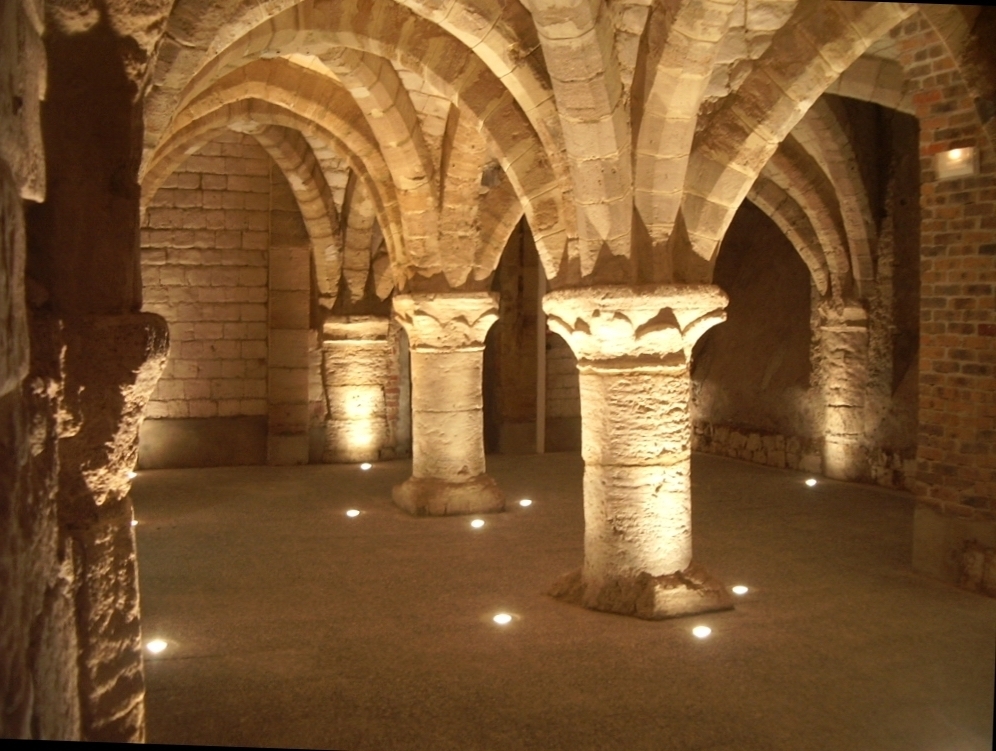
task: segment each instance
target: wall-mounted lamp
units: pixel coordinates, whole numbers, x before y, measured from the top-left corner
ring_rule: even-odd
[[[938,179],[942,180],[975,175],[978,171],[977,150],[973,147],[962,147],[935,154],[935,171]]]

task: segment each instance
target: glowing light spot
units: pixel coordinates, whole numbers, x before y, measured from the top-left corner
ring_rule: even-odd
[[[492,618],[494,622],[499,625],[505,625],[509,624],[512,620],[512,616],[506,613],[499,613]]]
[[[817,485],[817,480],[813,478],[810,478],[805,481],[805,484],[809,487],[813,487]]]
[[[132,527],[136,527],[138,525],[138,521],[136,519],[132,519],[130,523]]]
[[[482,528],[485,524],[484,520],[480,519],[474,519],[470,524],[473,528],[477,529]]]
[[[152,654],[158,654],[164,651],[168,645],[163,639],[154,639],[147,643],[146,647]]]
[[[962,150],[958,148],[948,151],[948,156],[950,160],[955,161],[959,161],[962,157]]]
[[[749,590],[747,586],[741,585],[737,585],[732,588],[732,592],[737,595],[742,595],[746,594]]]
[[[137,473],[134,471],[129,471],[127,476],[129,480],[133,480],[137,477]]]
[[[695,627],[692,631],[693,635],[700,639],[707,638],[712,632],[708,626],[704,626],[700,625]]]
[[[360,511],[356,509],[351,509],[346,512],[346,515],[351,518],[352,518],[356,517],[360,515]]]
[[[528,499],[523,499],[519,501],[519,505],[523,507],[527,507],[532,505],[532,500]]]
[[[371,463],[365,462],[360,465],[361,470],[365,471],[371,469],[372,465]]]

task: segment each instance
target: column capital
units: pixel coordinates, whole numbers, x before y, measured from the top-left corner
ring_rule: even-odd
[[[556,290],[544,296],[543,305],[551,329],[563,337],[575,353],[580,365],[647,367],[687,367],[692,348],[705,331],[724,320],[728,298],[720,288],[712,285],[643,285],[637,286],[607,285]]]
[[[412,350],[421,351],[483,351],[486,333],[498,318],[498,294],[489,292],[447,292],[443,293],[420,293],[394,295],[393,306],[396,318],[407,332]]]

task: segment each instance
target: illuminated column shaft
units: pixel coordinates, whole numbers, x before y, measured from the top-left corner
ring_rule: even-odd
[[[496,512],[503,509],[504,499],[494,480],[485,473],[482,383],[483,354],[486,332],[497,319],[498,307],[497,295],[492,293],[450,292],[434,294],[395,295],[393,303],[398,320],[408,332],[411,354],[413,461],[413,477],[394,489],[394,500],[401,507],[415,515],[439,515]]]
[[[725,318],[726,295],[712,286],[608,286],[554,291],[544,297],[549,326],[566,340],[577,356],[580,381],[584,475],[585,550],[582,568],[559,581],[552,594],[591,608],[649,618],[664,618],[731,607],[727,590],[692,562],[690,475],[690,377],[688,367],[691,348],[702,333]]]
[[[864,436],[865,398],[868,382],[868,323],[866,310],[857,305],[849,305],[840,310],[827,310],[823,312],[824,322],[821,328],[821,342],[823,358],[823,385],[825,409],[824,472],[828,477],[844,480],[861,479],[867,472],[867,455]]]
[[[377,460],[388,439],[385,388],[388,380],[390,349],[388,338],[389,319],[374,317],[338,317],[327,319],[323,327],[322,357],[325,394],[328,409],[323,460],[327,462],[359,462]]]

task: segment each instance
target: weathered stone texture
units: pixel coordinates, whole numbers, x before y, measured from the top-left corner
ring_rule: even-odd
[[[502,511],[505,499],[493,479],[486,475],[483,430],[482,373],[484,343],[488,330],[497,318],[498,300],[494,293],[452,293],[395,296],[393,303],[396,316],[407,332],[411,347],[413,477],[393,490],[395,502],[410,513],[421,515],[442,515]]]
[[[706,330],[723,320],[727,298],[716,286],[604,287],[550,292],[543,298],[550,328],[568,341],[578,358],[582,416],[582,456],[584,460],[585,550],[582,570],[559,581],[551,593],[587,607],[650,618],[664,618],[731,607],[729,596],[721,585],[692,564],[690,450],[691,435],[689,362],[693,345]]]
[[[137,463],[138,435],[146,405],[165,366],[169,335],[165,321],[156,314],[139,313],[119,316],[88,316],[65,330],[66,351],[65,407],[70,416],[61,433],[58,501],[61,520],[79,552],[78,586],[76,599],[83,734],[89,740],[144,740],[144,683],[138,601],[137,566],[128,476]]]
[[[0,708],[0,737],[8,739],[49,739],[78,740],[81,736],[74,595],[74,560],[72,546],[60,529],[55,498],[58,473],[58,441],[62,374],[61,349],[45,347],[46,324],[38,324],[30,334],[25,298],[26,233],[22,199],[44,199],[45,170],[39,115],[39,99],[44,88],[45,56],[41,39],[43,11],[40,3],[0,0]]]

